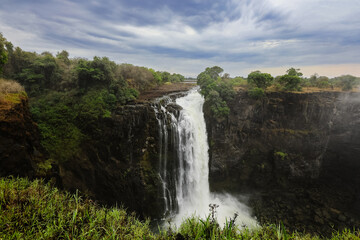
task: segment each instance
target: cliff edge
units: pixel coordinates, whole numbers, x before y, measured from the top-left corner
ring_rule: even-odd
[[[227,119],[218,121],[207,112],[206,116],[210,147],[210,183],[213,191],[225,191],[248,194],[250,198],[249,202],[260,222],[283,222],[291,229],[300,231],[304,230],[321,234],[330,233],[333,229],[360,227],[360,160],[360,93],[330,92],[308,93],[268,92],[264,98],[257,100],[251,98],[246,91],[240,91],[229,105],[231,110]]]

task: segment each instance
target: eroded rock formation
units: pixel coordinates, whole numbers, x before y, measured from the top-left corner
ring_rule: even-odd
[[[360,93],[339,93],[331,92],[309,93],[267,93],[266,97],[260,100],[255,100],[248,96],[247,92],[241,91],[230,104],[231,112],[227,120],[218,121],[207,114],[207,123],[210,146],[210,175],[211,187],[213,191],[225,191],[247,193],[251,197],[249,202],[260,222],[278,222],[283,221],[290,229],[305,230],[316,232],[331,232],[333,228],[360,226],[360,129]]]
[[[34,160],[41,154],[38,152],[39,144],[39,136],[36,125],[33,121],[30,114],[28,104],[28,98],[22,94],[11,94],[13,95],[0,100],[0,176],[9,176],[9,175],[25,177],[32,177],[35,171]]]

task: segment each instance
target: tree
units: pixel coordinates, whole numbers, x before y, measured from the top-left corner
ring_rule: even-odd
[[[349,75],[344,75],[346,76],[341,76],[341,80],[342,90],[345,91],[349,91],[353,89],[353,88],[356,84],[356,77]]]
[[[254,84],[259,88],[265,89],[271,85],[274,79],[270,74],[266,73],[262,73],[259,71],[254,71],[249,74],[247,79],[248,83],[252,85]]]
[[[149,70],[153,75],[154,78],[157,83],[157,84],[161,84],[163,81],[161,77],[161,73],[160,72],[156,72],[155,70],[150,68]]]
[[[66,50],[64,50],[62,51],[57,53],[56,58],[60,60],[65,64],[68,65],[70,65],[69,54]]]
[[[325,76],[321,76],[317,78],[316,83],[316,87],[322,88],[326,88],[330,86],[329,79],[329,78]]]
[[[300,72],[300,69],[291,68],[286,71],[287,73],[287,75],[292,76],[296,76],[300,77],[304,75]]]
[[[221,73],[223,72],[223,69],[217,66],[213,66],[215,67],[207,68],[197,76],[197,82],[201,89],[201,93],[205,96],[206,104],[214,115],[215,117],[220,118],[226,117],[229,114],[230,110],[226,103],[232,100],[235,94],[232,81],[230,81],[230,77],[227,73],[225,76],[221,77]]]
[[[2,73],[3,67],[7,61],[8,59],[7,51],[6,51],[5,47],[7,42],[6,40],[0,32],[0,74]]]
[[[170,82],[170,80],[171,74],[169,72],[163,71],[165,72],[161,72],[161,77],[163,82],[165,83],[166,82]]]
[[[297,69],[291,68],[286,71],[287,73],[287,74],[280,76],[279,81],[283,86],[284,90],[291,91],[300,91],[301,89],[301,84],[300,86],[302,79],[299,77],[303,75],[301,72],[298,71],[301,69]]]

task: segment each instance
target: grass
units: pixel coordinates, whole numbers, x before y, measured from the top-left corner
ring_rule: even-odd
[[[289,239],[306,240],[319,240],[323,238],[302,233],[288,233],[283,225],[266,225],[252,230],[245,227],[240,228],[234,224],[235,216],[222,227],[217,224],[214,214],[210,214],[208,218],[204,219],[193,217],[185,220],[178,229],[161,230],[158,234],[151,232],[148,221],[142,222],[137,219],[134,214],[128,214],[123,208],[105,208],[97,205],[89,199],[83,199],[77,194],[72,195],[66,192],[62,192],[41,180],[30,181],[26,179],[9,177],[11,178],[0,178],[0,239],[90,239],[159,239],[163,240],[170,239],[241,239],[245,240],[272,239],[285,240]],[[345,239],[360,240],[360,232],[356,230],[345,230],[341,232],[334,232],[333,236],[327,239],[335,240]]]
[[[72,195],[65,192],[63,193],[40,180],[30,181],[26,179],[2,178],[0,181],[0,239],[109,239],[154,239],[154,235],[150,230],[148,222],[141,222],[136,219],[135,215],[127,214],[126,211],[120,208],[106,208],[100,207],[90,200],[87,199],[83,200],[78,194]]]
[[[20,84],[15,81],[11,80],[7,80],[0,78],[0,99],[3,103],[4,102],[12,104],[14,103],[16,104],[21,102],[21,99],[27,96],[24,89]]]

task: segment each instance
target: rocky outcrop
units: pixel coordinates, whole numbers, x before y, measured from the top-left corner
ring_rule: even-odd
[[[209,113],[205,111],[207,122],[210,150],[210,183],[213,191],[225,191],[251,194],[250,202],[260,222],[278,222],[283,221],[290,229],[305,230],[314,232],[329,233],[334,228],[360,226],[360,160],[360,93],[338,93],[334,92],[304,93],[300,94],[275,92],[267,93],[266,97],[260,100],[252,99],[245,91],[241,91],[236,96],[233,102],[229,103],[231,111],[227,120],[218,121],[211,117]]]
[[[111,118],[105,118],[98,122],[96,127],[93,125],[93,131],[87,133],[91,138],[85,141],[82,147],[82,152],[73,160],[67,161],[60,165],[60,174],[62,181],[63,187],[70,190],[78,189],[104,204],[111,205],[122,205],[130,211],[135,211],[143,216],[157,216],[161,210],[161,206],[158,199],[161,195],[158,188],[160,185],[158,176],[156,170],[157,162],[157,145],[156,145],[158,134],[157,124],[154,112],[149,104],[131,105],[118,108],[113,114]]]
[[[35,158],[39,157],[39,153],[37,149],[39,148],[39,136],[36,124],[33,121],[29,112],[28,99],[26,95],[21,93],[11,93],[4,97],[0,101],[0,177],[11,175],[25,177],[32,177],[35,172],[34,164]]]
[[[153,101],[119,107],[113,112],[111,117],[101,119],[86,132],[89,137],[82,146],[82,152],[72,160],[60,164],[60,174],[63,187],[73,191],[77,189],[104,204],[109,205],[122,205],[130,211],[134,211],[141,217],[150,217],[154,219],[160,218],[165,211],[164,206],[162,184],[159,172],[159,163],[162,140],[159,134],[159,124],[153,105],[158,104]],[[169,104],[167,107],[169,111],[177,112],[176,106]],[[183,93],[172,94],[168,99],[183,95]],[[172,154],[169,150],[168,155],[169,162]],[[167,131],[171,131],[170,124]]]

